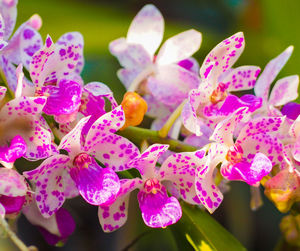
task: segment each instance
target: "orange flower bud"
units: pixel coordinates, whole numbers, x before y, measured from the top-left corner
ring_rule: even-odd
[[[123,127],[122,126],[121,131],[129,126],[135,126],[140,124],[143,120],[144,116],[147,111],[147,104],[146,102],[141,96],[134,92],[127,92],[124,96],[123,100],[121,103],[122,106],[125,114],[125,123]]]
[[[270,179],[265,183],[265,189],[264,193],[275,205],[280,212],[285,213],[290,209],[294,202],[300,201],[300,178],[297,172],[294,171],[290,172],[289,169],[285,169],[280,171],[277,175]]]
[[[291,245],[300,247],[300,215],[295,216],[289,215],[284,217],[283,217],[280,224],[280,229],[286,241],[287,242]]]

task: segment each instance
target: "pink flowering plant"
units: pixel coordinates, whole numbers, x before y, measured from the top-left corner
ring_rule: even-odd
[[[252,191],[251,208],[256,211],[262,205],[260,190],[264,190],[265,195],[283,213],[292,213],[282,219],[280,227],[286,242],[293,246],[300,246],[299,218],[300,186],[300,105],[293,102],[298,96],[299,76],[295,75],[282,78],[271,87],[274,80],[293,52],[292,45],[268,63],[261,74],[260,67],[252,65],[234,66],[245,48],[245,38],[243,32],[239,32],[225,39],[214,47],[200,64],[192,56],[200,47],[203,38],[200,32],[192,29],[180,33],[166,40],[158,50],[164,34],[164,19],[159,10],[152,4],[145,5],[133,19],[126,36],[112,41],[109,45],[109,50],[117,59],[121,67],[116,74],[128,91],[119,105],[108,85],[98,82],[85,83],[80,74],[84,66],[83,37],[79,32],[67,32],[54,42],[49,34],[44,41],[38,30],[42,24],[41,18],[35,14],[12,34],[16,20],[17,0],[0,0],[0,190],[0,226],[21,250],[31,250],[17,236],[8,224],[8,219],[17,220],[22,213],[31,224],[37,227],[44,238],[51,245],[65,244],[76,227],[75,221],[65,205],[66,201],[81,195],[81,202],[98,207],[99,231],[110,232],[115,231],[125,225],[132,206],[129,202],[130,195],[137,196],[138,206],[143,221],[148,228],[170,228],[181,235],[181,245],[199,250],[245,250],[241,243],[210,216],[221,204],[232,182],[241,181],[246,183]],[[152,125],[139,126],[145,116],[152,118]],[[19,160],[26,164],[26,169],[20,167]],[[217,240],[213,238],[212,232],[219,235]]]

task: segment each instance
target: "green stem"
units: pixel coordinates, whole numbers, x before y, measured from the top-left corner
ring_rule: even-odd
[[[122,131],[119,131],[118,134],[127,138],[137,145],[140,146],[142,142],[146,139],[149,144],[159,143],[163,144],[167,144],[170,145],[169,150],[176,152],[190,152],[195,151],[198,149],[196,147],[186,144],[182,143],[181,141],[168,138],[161,138],[158,133],[158,131],[153,131],[153,130],[136,127],[129,127]]]
[[[10,228],[8,224],[4,218],[2,217],[0,217],[0,226],[3,230],[12,241],[19,249],[19,250],[24,251],[30,251],[31,249],[26,246],[17,236]]]
[[[164,125],[159,131],[158,133],[160,137],[164,138],[167,137],[168,133],[175,122],[180,115],[185,104],[186,104],[187,100],[186,98],[176,109],[171,115],[168,119],[166,123]]]

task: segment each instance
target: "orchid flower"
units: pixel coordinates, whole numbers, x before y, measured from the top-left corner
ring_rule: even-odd
[[[194,71],[197,69],[197,62],[189,57],[199,49],[201,42],[201,33],[192,29],[183,32],[165,41],[156,56],[155,53],[163,39],[164,25],[164,21],[162,15],[154,5],[148,4],[142,8],[133,20],[129,28],[126,38],[120,38],[111,42],[109,46],[110,52],[117,57],[120,63],[123,68],[118,71],[118,76],[121,81],[129,91],[135,91],[140,84],[140,89],[144,89],[154,97],[156,101],[167,107],[175,108],[187,97],[189,90],[197,87],[199,83],[199,79]]]
[[[217,123],[240,107],[249,107],[250,110],[253,111],[261,106],[261,100],[256,98],[252,95],[245,95],[240,98],[233,95],[227,95],[233,91],[249,90],[253,88],[257,77],[261,69],[256,66],[242,66],[235,68],[231,68],[243,51],[245,45],[243,32],[238,32],[220,43],[207,55],[200,69],[201,82],[197,89],[190,90],[188,101],[182,111],[182,120],[185,127],[199,137],[201,134],[200,126],[205,123],[208,126],[214,127]]]
[[[120,187],[119,179],[114,171],[120,171],[126,169],[126,163],[138,154],[138,150],[129,140],[113,133],[123,126],[124,122],[124,113],[121,105],[110,112],[105,114],[95,121],[85,136],[82,131],[89,119],[89,117],[82,118],[73,130],[63,137],[58,149],[65,149],[70,155],[57,154],[47,159],[36,169],[24,173],[25,177],[36,183],[36,198],[37,204],[41,212],[44,217],[49,217],[55,213],[63,204],[65,198],[74,197],[79,193],[87,202],[94,205],[109,204],[115,200]],[[94,157],[102,163],[105,167],[104,169],[97,163]]]
[[[291,153],[294,159],[298,162],[300,162],[300,114],[298,117],[291,126],[289,132],[292,138],[291,147]]]
[[[191,204],[199,204],[200,202],[196,194],[194,184],[195,170],[194,166],[187,165],[191,157],[194,153],[182,153],[175,154],[166,159],[160,168],[156,168],[156,162],[164,152],[168,149],[168,145],[153,144],[141,154],[128,163],[126,167],[135,168],[141,173],[141,178],[127,179],[121,180],[121,187],[116,200],[112,205],[106,206],[100,206],[98,214],[101,226],[105,232],[110,232],[115,230],[122,226],[127,220],[128,203],[130,194],[133,190],[138,189],[138,196],[139,206],[141,210],[143,219],[146,225],[154,228],[165,227],[175,223],[181,218],[182,212],[181,207],[176,197],[173,196],[169,197],[167,193],[167,187],[172,187],[179,192],[181,198]]]

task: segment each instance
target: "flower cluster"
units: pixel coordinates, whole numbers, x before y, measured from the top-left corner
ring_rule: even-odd
[[[158,9],[152,5],[144,6],[131,23],[126,37],[110,42],[109,49],[123,67],[116,73],[128,91],[119,106],[108,86],[100,82],[85,83],[80,74],[84,66],[83,39],[79,32],[65,33],[54,43],[48,34],[44,42],[38,31],[41,26],[41,18],[35,14],[11,36],[16,18],[16,0],[0,0],[0,65],[2,85],[0,90],[0,212],[2,217],[15,217],[22,212],[32,224],[38,226],[45,239],[51,244],[63,243],[74,230],[76,224],[69,212],[63,208],[65,200],[80,196],[89,204],[98,206],[98,215],[103,231],[110,232],[122,227],[127,219],[129,198],[132,191],[138,190],[137,197],[142,217],[146,225],[153,228],[163,228],[177,222],[182,216],[181,202],[197,205],[212,213],[222,204],[224,188],[230,181],[242,181],[257,189],[263,184],[267,196],[281,212],[287,212],[295,202],[300,201],[300,105],[292,102],[298,97],[297,91],[299,79],[297,75],[289,76],[278,80],[271,89],[273,81],[293,52],[292,46],[270,61],[261,74],[258,66],[233,66],[245,48],[245,40],[242,32],[236,33],[215,46],[200,65],[192,55],[200,48],[202,33],[192,29],[185,31],[165,41],[156,55],[155,53],[163,40],[164,20]],[[143,121],[144,115],[154,118],[151,127],[135,134],[130,132]],[[19,158],[26,160],[31,168],[21,173],[13,163]],[[147,132],[159,131],[153,139]],[[239,91],[249,90],[249,94],[237,95]],[[136,169],[140,174],[136,175],[130,169]],[[182,148],[171,147],[174,142]],[[29,72],[29,76],[24,76],[24,69]],[[184,149],[189,145],[194,151]],[[128,177],[124,178],[124,170]]]

